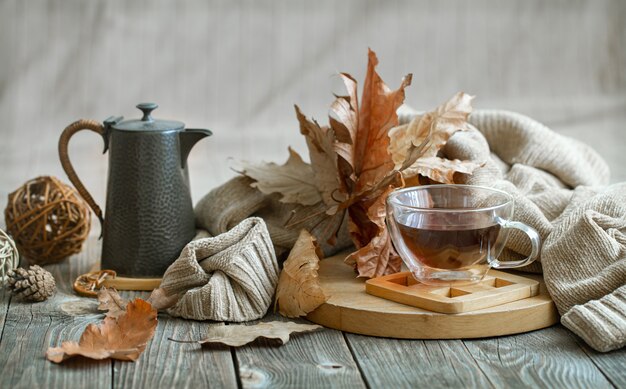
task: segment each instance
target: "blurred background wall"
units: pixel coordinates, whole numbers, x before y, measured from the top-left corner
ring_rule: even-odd
[[[333,92],[342,93],[337,71],[349,72],[362,82],[369,46],[378,53],[380,61],[379,72],[390,87],[397,87],[404,73],[413,73],[413,85],[408,89],[406,103],[417,109],[431,109],[460,89],[476,95],[475,108],[504,108],[527,114],[559,132],[587,142],[603,154],[613,169],[613,181],[626,181],[626,1],[614,0],[561,1],[525,0],[431,1],[301,0],[221,1],[1,0],[0,11],[0,173],[10,186],[0,188],[0,207],[5,207],[7,194],[29,178],[50,173],[68,181],[58,162],[56,141],[64,126],[79,118],[105,119],[109,114],[137,118],[136,102],[151,101],[161,105],[153,116],[183,121],[190,127],[206,127],[214,131],[214,136],[196,145],[190,161],[194,200],[235,174],[230,168],[239,159],[282,162],[287,158],[287,145],[305,151],[292,106],[296,102],[305,113],[324,123]],[[106,181],[106,157],[102,156],[102,140],[90,132],[74,136],[70,151],[75,158],[91,156],[93,162],[76,168],[88,188],[103,188]],[[93,193],[98,202],[103,202],[104,192]],[[20,170],[5,168],[18,162]]]

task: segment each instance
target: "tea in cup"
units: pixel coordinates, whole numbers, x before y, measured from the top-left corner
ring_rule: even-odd
[[[387,197],[387,222],[389,226],[393,243],[403,261],[415,278],[422,283],[430,285],[459,285],[477,283],[485,276],[490,268],[504,269],[520,267],[532,263],[540,252],[540,237],[534,229],[525,224],[511,220],[514,209],[514,202],[512,196],[505,192],[491,188],[468,185],[430,185],[402,189],[394,191]],[[523,260],[500,262],[498,258],[505,246],[509,233],[512,228],[521,230],[528,235],[531,243],[531,254]]]

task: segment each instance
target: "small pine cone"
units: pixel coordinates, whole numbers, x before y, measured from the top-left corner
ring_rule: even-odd
[[[38,302],[44,301],[55,293],[56,289],[55,281],[51,273],[37,265],[33,265],[27,270],[23,268],[19,268],[11,270],[7,273],[7,286],[11,293],[21,299]]]

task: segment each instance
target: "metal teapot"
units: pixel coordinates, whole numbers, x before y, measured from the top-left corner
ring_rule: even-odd
[[[151,112],[159,106],[153,103],[143,103],[136,106],[143,112],[143,118],[123,121],[123,117],[108,117],[103,124],[92,120],[79,120],[65,128],[59,140],[59,154],[62,165],[70,180],[92,209],[100,221],[103,240],[101,262],[101,268],[115,270],[119,276],[134,277],[160,277],[171,263],[175,261],[184,246],[193,239],[195,232],[195,223],[186,161],[191,149],[199,140],[212,134],[208,129],[186,129],[183,122],[152,119]],[[70,162],[68,154],[68,143],[73,134],[85,129],[93,131],[101,135],[104,141],[104,152],[109,151],[109,161],[105,216],[82,183]]]

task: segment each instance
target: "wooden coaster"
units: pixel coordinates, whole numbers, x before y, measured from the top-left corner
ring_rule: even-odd
[[[415,307],[442,313],[460,313],[483,309],[535,296],[539,293],[539,282],[524,277],[498,271],[490,270],[483,280],[477,284],[464,286],[450,287],[429,286],[419,282],[408,272],[403,272],[371,279],[365,282],[365,289],[368,294]]]

